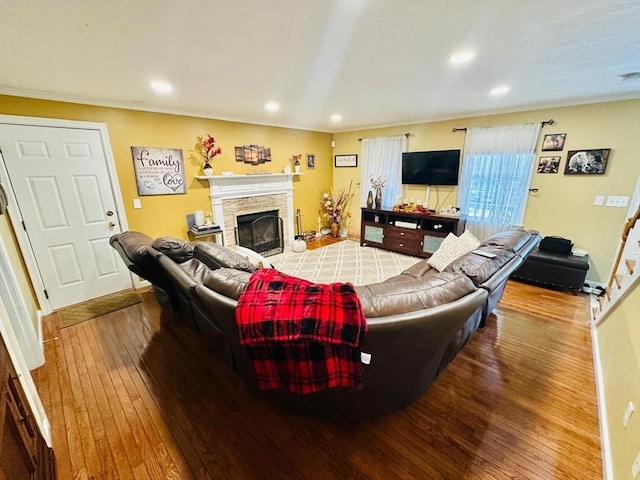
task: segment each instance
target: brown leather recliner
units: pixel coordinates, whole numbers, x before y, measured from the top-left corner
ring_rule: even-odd
[[[135,231],[126,231],[112,236],[109,241],[111,247],[116,250],[127,267],[131,272],[146,280],[152,284],[156,297],[162,306],[169,304],[172,308],[177,309],[177,300],[172,282],[161,269],[154,258],[152,245],[153,241],[149,236],[143,233]]]

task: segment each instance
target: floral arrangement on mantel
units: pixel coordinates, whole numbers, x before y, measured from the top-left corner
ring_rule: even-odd
[[[199,152],[201,156],[204,160],[203,170],[205,174],[210,175],[212,171],[212,168],[210,163],[216,155],[223,153],[221,147],[216,145],[216,139],[209,134],[207,134],[206,137],[197,137],[199,148]]]
[[[320,200],[320,216],[331,226],[331,235],[337,238],[341,223],[346,223],[350,216],[349,209],[350,203],[354,195],[352,191],[352,182],[350,182],[348,189],[342,189],[336,192],[333,188],[326,192],[322,192]]]
[[[293,156],[292,154],[291,160],[294,165],[298,165],[298,167],[301,163],[302,154],[294,154]]]

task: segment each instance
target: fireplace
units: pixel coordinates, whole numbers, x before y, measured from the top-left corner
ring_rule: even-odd
[[[279,215],[279,210],[272,210],[270,211],[259,212],[236,216],[235,239],[237,244],[255,251],[266,257],[284,252],[283,231],[283,222]]]
[[[227,175],[204,177],[196,177],[208,181],[212,209],[214,216],[214,220],[224,232],[224,246],[233,247],[236,243],[235,227],[237,226],[236,219],[239,215],[277,209],[283,221],[281,236],[284,243],[288,245],[294,240],[293,179],[294,174],[275,173],[260,175]]]

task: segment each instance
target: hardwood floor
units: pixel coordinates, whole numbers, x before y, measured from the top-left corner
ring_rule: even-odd
[[[60,330],[53,315],[46,319],[46,364],[33,374],[51,423],[59,479],[516,479],[602,479],[599,431],[588,319],[588,298],[509,281],[504,298],[483,329],[479,330],[423,397],[402,411],[358,425],[340,425],[291,416],[259,401],[198,336],[159,308],[151,292],[143,293],[144,303]]]

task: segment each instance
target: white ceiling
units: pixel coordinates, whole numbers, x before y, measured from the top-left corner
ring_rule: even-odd
[[[640,98],[640,79],[622,81],[619,75],[640,71],[640,0],[625,0],[174,0],[89,1],[77,0],[0,0],[0,93],[190,115],[332,132],[629,98]],[[459,50],[473,50],[477,57],[466,66],[450,67],[448,57]],[[176,88],[171,95],[159,96],[149,89],[150,80],[168,80]],[[500,83],[510,85],[511,91],[502,97],[489,96],[489,90]],[[265,112],[264,103],[276,99],[282,107],[276,115]],[[328,120],[332,113],[341,113],[344,119],[337,125]]]

